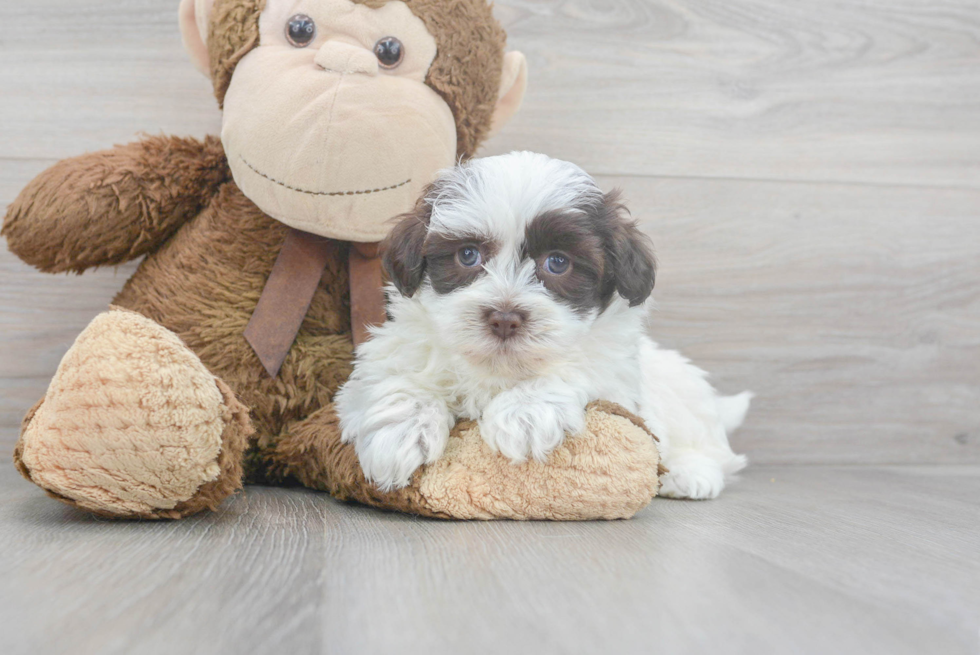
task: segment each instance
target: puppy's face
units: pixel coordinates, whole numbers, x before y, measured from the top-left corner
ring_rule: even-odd
[[[447,173],[429,188],[414,212],[403,217],[385,243],[384,264],[390,278],[403,296],[417,298],[426,311],[437,339],[476,364],[482,364],[503,375],[537,375],[581,339],[618,293],[633,307],[645,301],[654,287],[655,265],[650,242],[628,217],[615,192],[604,195],[589,176],[572,164],[527,152],[474,160]]]

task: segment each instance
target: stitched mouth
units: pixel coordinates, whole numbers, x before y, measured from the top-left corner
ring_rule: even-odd
[[[269,176],[257,169],[241,156],[240,160],[251,170],[258,175],[286,189],[300,193],[316,196],[325,196],[329,197],[365,195],[383,192],[399,188],[411,183],[412,179],[410,178],[400,183],[385,187],[371,189],[344,191],[335,191],[329,192],[308,190],[295,187]]]

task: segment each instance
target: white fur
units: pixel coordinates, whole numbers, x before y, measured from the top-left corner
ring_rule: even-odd
[[[496,255],[484,264],[486,273],[468,286],[440,296],[427,282],[410,298],[389,287],[389,321],[358,349],[354,373],[335,398],[345,442],[353,442],[366,476],[384,490],[406,486],[419,465],[437,460],[444,451],[450,430],[457,418],[478,419],[485,443],[517,463],[532,457],[543,462],[566,436],[584,430],[584,407],[593,400],[609,400],[639,414],[658,437],[667,473],[663,480],[663,495],[685,498],[714,498],[729,478],[746,465],[745,457],[733,454],[726,435],[743,420],[752,394],[721,398],[706,380],[706,375],[677,352],[661,349],[645,335],[646,306],[632,307],[617,294],[605,311],[582,315],[551,295],[536,277],[534,263],[520,259],[526,224],[541,212],[603,201],[601,193],[591,178],[576,166],[529,152],[475,160],[444,173],[443,183],[429,201],[433,207],[429,231],[450,235],[486,235],[501,245]],[[484,316],[486,307],[519,307],[528,316],[523,335],[501,342],[489,332]]]

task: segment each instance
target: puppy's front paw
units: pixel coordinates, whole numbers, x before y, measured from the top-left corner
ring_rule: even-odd
[[[525,462],[529,454],[539,461],[545,461],[550,453],[562,443],[566,433],[576,434],[585,429],[585,409],[571,401],[566,402],[552,402],[530,399],[524,394],[518,395],[505,392],[497,396],[486,408],[479,423],[482,438],[490,448],[499,452],[516,463]]]
[[[678,453],[665,460],[664,465],[670,471],[662,477],[659,495],[673,498],[701,500],[716,498],[725,487],[725,475],[722,465],[717,461],[697,451],[687,453]]]
[[[367,479],[375,484],[383,491],[389,491],[407,486],[413,474],[422,464],[436,461],[444,452],[452,425],[452,418],[441,408],[435,405],[414,404],[410,413],[402,419],[386,422],[356,439],[355,448],[363,471]]]

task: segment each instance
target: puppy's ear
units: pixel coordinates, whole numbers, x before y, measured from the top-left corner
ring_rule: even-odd
[[[424,249],[432,208],[426,200],[428,193],[424,193],[413,211],[398,217],[397,223],[382,245],[382,260],[384,268],[389,278],[404,296],[411,297],[417,291],[423,280],[426,265],[424,255]]]
[[[607,273],[611,275],[610,284],[619,294],[629,301],[631,307],[641,304],[651,295],[655,284],[656,264],[652,242],[649,237],[642,233],[621,200],[621,191],[615,190],[605,195],[602,210],[606,221],[610,228],[610,234],[607,246],[607,264],[612,269]]]

